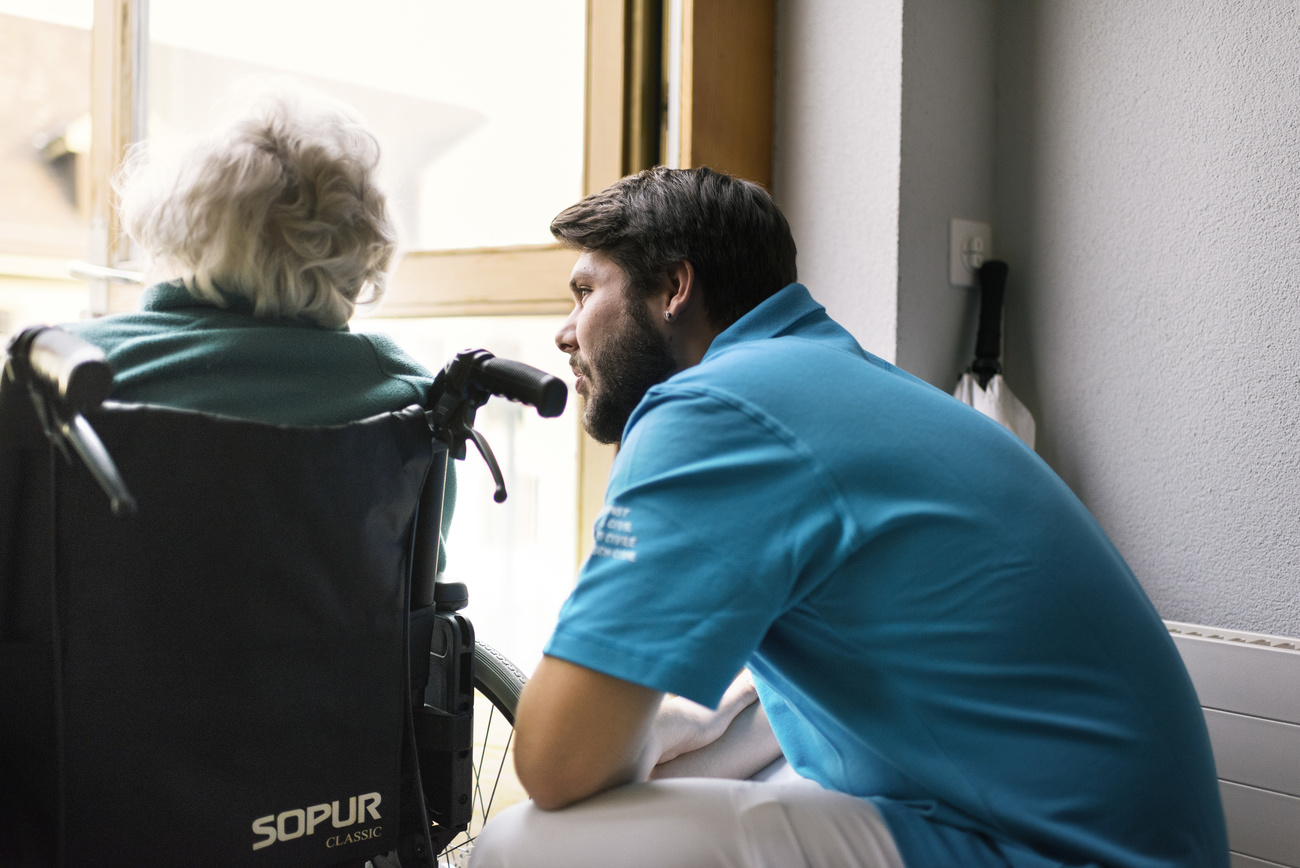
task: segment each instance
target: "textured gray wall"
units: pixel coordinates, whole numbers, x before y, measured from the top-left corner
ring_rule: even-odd
[[[831,314],[845,324],[868,350],[892,361],[896,354],[899,150],[902,0],[862,3],[852,0],[809,3],[804,0],[778,0],[777,67],[774,194],[791,224],[799,249],[799,277]]]
[[[1164,618],[1294,636],[1300,635],[1300,143],[1300,5],[1291,0],[1039,2],[1004,0],[998,4],[998,122],[996,248],[1011,262],[1006,345],[1007,379],[1038,417],[1039,451],[1085,501],[1126,557]]]
[[[995,254],[1010,261],[1005,361],[1008,382],[1038,418],[1039,450],[1093,511],[1124,554],[1164,618],[1300,637],[1300,83],[1300,5],[1292,0],[1244,0],[1230,4],[1182,0],[1088,0],[896,0],[883,4],[844,0],[779,0],[776,194],[790,217],[800,244],[800,274],[827,306],[870,349],[945,387],[969,359],[974,300],[947,286],[942,273],[948,217],[992,217]]]

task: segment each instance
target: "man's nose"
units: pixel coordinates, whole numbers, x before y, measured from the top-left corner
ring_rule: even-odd
[[[572,354],[577,350],[576,325],[576,319],[579,308],[576,304],[571,312],[555,335],[555,342],[559,350],[567,354]]]

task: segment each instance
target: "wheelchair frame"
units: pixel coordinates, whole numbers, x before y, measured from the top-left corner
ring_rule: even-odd
[[[411,688],[407,723],[408,741],[419,771],[414,805],[403,805],[404,820],[417,808],[414,831],[403,836],[397,852],[404,867],[464,865],[478,824],[488,818],[509,745],[509,737],[489,789],[484,777],[490,728],[497,715],[512,726],[515,705],[525,680],[518,668],[489,646],[476,642],[472,623],[460,612],[469,600],[465,585],[443,581],[436,572],[447,461],[466,457],[466,442],[473,442],[494,475],[498,503],[506,498],[504,482],[489,445],[473,427],[475,412],[494,395],[534,406],[543,417],[562,413],[568,393],[562,381],[521,363],[500,359],[481,349],[458,353],[439,374],[432,391],[440,397],[425,413],[433,438],[434,454],[421,491],[414,534],[408,619],[411,661]],[[25,331],[11,341],[4,376],[28,394],[46,439],[69,460],[76,455],[108,497],[113,515],[129,515],[137,509],[129,487],[83,413],[103,403],[112,388],[112,372],[99,349],[57,328],[36,327]],[[474,757],[474,691],[491,703],[482,751]]]

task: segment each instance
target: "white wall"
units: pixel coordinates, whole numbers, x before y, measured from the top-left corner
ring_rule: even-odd
[[[1181,0],[1066,3],[1005,0],[999,4],[998,222],[994,243],[1013,265],[1008,291],[1007,377],[1038,417],[1040,451],[1090,507],[1129,561],[1164,618],[1300,636],[1300,214],[1300,6],[1291,0],[1242,0],[1229,4]]]
[[[945,387],[969,358],[973,307],[942,279],[948,216],[992,217],[995,253],[1010,262],[1005,359],[1007,379],[1039,419],[1039,450],[1093,511],[1128,560],[1164,618],[1300,637],[1300,73],[1300,7],[1291,0],[1250,0],[1224,5],[1185,0],[1057,2],[1053,0],[910,0],[881,4],[844,0],[779,0],[776,194],[794,225],[804,282],[868,348]]]
[[[951,217],[989,220],[994,209],[994,14],[990,0],[914,0],[880,3],[779,1],[778,6],[778,52],[775,196],[791,222],[799,248],[800,278],[835,317],[852,330],[866,348],[948,391],[971,358],[978,301],[974,291],[951,287],[948,282],[948,228]]]
[[[799,277],[831,314],[851,329],[867,349],[891,361],[896,356],[898,197],[900,162],[900,105],[902,0],[862,3],[849,0],[810,3],[799,0],[778,0],[778,15],[774,195],[789,220],[799,248]]]

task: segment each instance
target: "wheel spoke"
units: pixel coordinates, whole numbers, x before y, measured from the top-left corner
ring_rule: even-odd
[[[497,788],[500,782],[505,763],[513,736],[513,729],[511,729],[505,744],[495,778],[493,780],[492,792],[489,798],[486,810],[484,812],[484,822],[486,822],[496,795]]]
[[[495,714],[495,708],[491,706],[484,732],[483,744],[480,751],[478,762],[474,767],[473,780],[474,791],[478,803],[483,809],[482,817],[486,821],[487,811],[481,790],[482,769],[486,759],[486,754],[490,741],[491,729]]]

